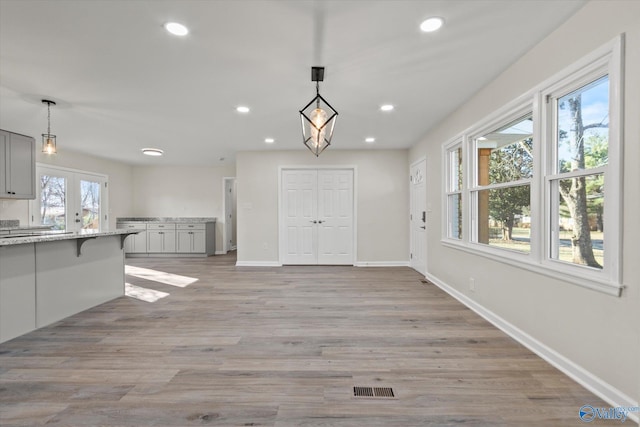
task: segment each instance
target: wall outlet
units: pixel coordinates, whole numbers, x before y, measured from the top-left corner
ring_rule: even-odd
[[[469,290],[473,292],[475,292],[475,279],[472,277],[470,277],[469,280]]]

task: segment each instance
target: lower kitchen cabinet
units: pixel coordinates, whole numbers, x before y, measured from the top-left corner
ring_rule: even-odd
[[[215,218],[210,218],[203,221],[199,220],[190,223],[184,219],[176,219],[172,218],[173,222],[156,218],[150,218],[146,221],[142,219],[126,218],[118,218],[117,228],[129,228],[144,229],[145,231],[127,238],[124,249],[127,256],[131,257],[142,256],[181,256],[186,257],[215,255]]]
[[[175,224],[147,224],[147,253],[176,253],[176,237]]]
[[[177,248],[176,252],[181,253],[202,253],[206,252],[206,237],[205,224],[176,224],[177,242]]]
[[[142,229],[146,230],[136,234],[132,234],[127,237],[125,241],[124,246],[125,253],[147,253],[147,233],[146,231],[147,225],[144,223],[126,222],[122,222],[117,224],[117,228],[132,229]]]

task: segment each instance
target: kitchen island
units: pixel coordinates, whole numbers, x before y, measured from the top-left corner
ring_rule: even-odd
[[[36,235],[16,236],[0,236],[0,343],[108,301],[124,294],[124,239],[129,235],[143,231],[136,229],[118,230],[98,232],[91,230],[70,233],[58,232],[44,232]]]

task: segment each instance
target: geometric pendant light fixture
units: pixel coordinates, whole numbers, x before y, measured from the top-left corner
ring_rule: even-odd
[[[316,82],[316,95],[300,112],[304,145],[317,157],[330,145],[338,113],[319,93],[319,82],[323,81],[324,73],[324,67],[312,67],[312,71],[311,75],[312,81]]]
[[[56,139],[56,135],[52,135],[50,131],[50,105],[57,105],[54,101],[43,99],[42,102],[47,104],[48,116],[48,122],[47,133],[42,135],[42,152],[48,154],[56,154],[57,152]]]

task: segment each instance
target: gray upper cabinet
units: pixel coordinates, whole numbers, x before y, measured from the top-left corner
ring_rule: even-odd
[[[0,130],[0,198],[17,199],[35,199],[35,140],[31,137],[2,130]]]

